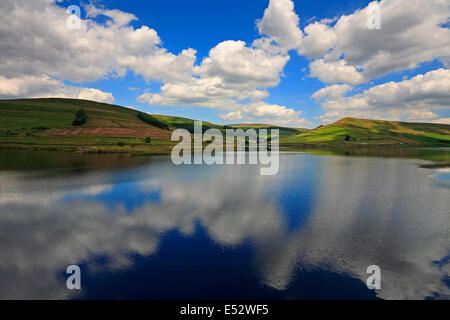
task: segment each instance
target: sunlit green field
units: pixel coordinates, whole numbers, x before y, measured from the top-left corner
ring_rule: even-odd
[[[175,143],[170,140],[172,131],[181,128],[193,132],[195,120],[181,117],[142,114],[141,119],[138,115],[139,111],[114,105],[74,99],[38,99],[0,100],[0,147],[5,148],[38,149],[63,150],[85,152],[119,152],[137,154],[157,154],[168,153]],[[240,128],[244,129],[261,127],[280,130],[280,137],[285,137],[299,133],[297,129],[266,125],[219,125],[208,122],[203,122],[203,131],[213,128],[218,129],[224,134],[226,129]],[[87,116],[87,122],[80,126],[74,126],[73,122],[76,112],[82,108]]]
[[[450,125],[438,124],[411,123],[401,122],[345,118],[332,124],[285,138],[280,140],[282,144],[314,144],[347,145],[412,145],[435,146],[450,146]]]
[[[113,105],[77,99],[23,99],[21,100],[0,100],[0,147],[5,148],[45,149],[87,152],[118,152],[138,154],[159,154],[169,152],[175,143],[170,141],[172,131],[181,128],[194,133],[194,119],[160,115],[151,115],[131,109]],[[339,147],[374,146],[428,146],[435,147],[450,146],[450,126],[442,124],[413,123],[345,118],[332,124],[311,130],[305,129],[280,127],[266,124],[240,124],[220,125],[203,121],[203,131],[213,128],[218,129],[224,134],[226,130],[240,128],[244,130],[251,128],[278,129],[280,134],[280,144],[285,147],[324,147],[335,146]],[[72,125],[76,112],[81,109],[87,114],[87,122],[79,126]]]

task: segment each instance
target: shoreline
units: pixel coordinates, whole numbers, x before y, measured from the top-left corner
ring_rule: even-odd
[[[318,145],[281,145],[279,150],[280,152],[299,151],[321,154],[348,156],[382,157],[405,158],[413,158],[431,161],[432,163],[420,166],[428,169],[438,168],[445,168],[450,167],[450,149],[447,147],[433,147],[415,144],[393,145],[369,145],[353,144],[339,145],[322,144]],[[33,151],[44,151],[63,152],[68,154],[87,155],[113,155],[129,157],[162,156],[170,155],[173,145],[163,145],[153,146],[149,145],[101,146],[97,145],[89,146],[36,145],[24,144],[0,144],[0,150]],[[440,156],[430,155],[430,151],[440,152]]]
[[[84,145],[79,146],[71,145],[40,145],[13,143],[15,144],[0,144],[0,150],[35,150],[56,151],[76,153],[87,154],[112,154],[116,153],[134,155],[159,155],[170,154],[174,145],[162,145],[156,146],[132,145],[116,146]],[[413,150],[411,149],[424,150],[430,149],[437,150],[450,150],[445,146],[430,146],[415,144],[406,144],[402,145],[388,144],[290,144],[292,145],[284,144],[279,146],[279,151],[317,150],[322,151],[338,149],[342,150],[346,149],[351,150]]]
[[[15,150],[38,151],[49,151],[64,152],[78,154],[118,154],[130,156],[141,156],[162,155],[166,155],[170,154],[172,147],[168,146],[147,147],[144,149],[139,146],[130,145],[121,147],[119,146],[71,146],[49,145],[40,145],[18,144],[0,144],[0,150]]]

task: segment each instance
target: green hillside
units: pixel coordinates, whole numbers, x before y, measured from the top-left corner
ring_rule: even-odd
[[[174,129],[183,128],[193,132],[195,120],[186,118],[160,115],[151,115],[128,108],[85,100],[51,98],[43,99],[0,100],[0,148],[14,148],[56,150],[65,150],[86,153],[116,152],[132,154],[167,154],[176,142],[170,142],[170,136]],[[241,124],[219,125],[203,121],[203,130],[217,128],[223,132],[227,129],[236,128],[248,129],[253,128],[280,129],[280,145],[293,148],[302,147],[317,147],[340,146],[350,147],[371,145],[380,146],[450,146],[450,125],[397,122],[346,118],[332,124],[311,130],[281,127],[264,124]]]
[[[84,100],[51,98],[44,99],[0,100],[0,147],[9,148],[42,149],[76,151],[85,153],[94,152],[104,152],[145,153],[160,154],[166,154],[173,144],[170,140],[170,131],[149,125],[137,117],[137,111],[127,108]],[[81,125],[74,125],[77,112],[81,110],[87,117],[86,122]],[[150,143],[145,141],[145,137],[150,137]]]
[[[306,129],[299,129],[286,127],[276,126],[268,124],[239,124],[219,125],[211,123],[206,121],[202,121],[202,127],[203,131],[213,128],[218,129],[224,133],[226,129],[235,129],[240,128],[244,130],[244,131],[250,128],[259,129],[265,129],[269,130],[274,129],[278,129],[280,137],[286,137],[291,136],[297,134]],[[194,120],[186,118],[170,116],[158,115],[153,115],[153,117],[166,124],[172,129],[181,128],[187,129],[189,132],[194,133]]]
[[[171,134],[174,129],[183,128],[193,132],[194,126],[194,120],[180,117],[157,115],[149,115],[130,108],[78,99],[47,98],[38,99],[0,100],[0,147],[5,148],[48,149],[84,152],[117,152],[139,154],[167,154],[175,143],[170,141]],[[218,125],[208,122],[203,122],[203,131],[214,127],[224,132],[226,128],[242,127],[246,129],[245,125],[236,125],[228,126]],[[296,129],[272,126],[268,127],[280,129],[280,136],[285,137],[299,133]]]
[[[284,145],[311,146],[364,146],[368,145],[389,146],[387,145],[396,146],[402,145],[409,146],[450,146],[450,125],[422,123],[415,123],[375,120],[370,120],[351,118],[344,118],[330,125],[324,126],[295,135],[281,139],[280,144]]]

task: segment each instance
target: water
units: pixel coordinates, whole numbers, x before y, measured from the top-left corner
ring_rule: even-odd
[[[422,299],[431,298],[448,299],[450,295],[450,179],[448,169],[429,169],[420,167],[430,161],[411,158],[328,155],[305,153],[285,153],[281,155],[279,174],[274,176],[261,176],[256,166],[174,166],[167,157],[137,158],[110,156],[92,156],[45,152],[2,151],[0,162],[0,298],[77,299],[241,299]],[[73,264],[80,265],[82,290],[72,291],[66,288],[66,267]],[[381,267],[381,290],[369,290],[365,283],[368,276],[366,270],[371,264]]]

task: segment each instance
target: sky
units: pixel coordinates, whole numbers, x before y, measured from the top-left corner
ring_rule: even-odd
[[[347,117],[441,123],[450,123],[450,2],[446,0],[393,0],[375,1],[351,0],[173,0],[155,1],[97,0],[93,1],[15,0],[2,0],[0,4],[0,99],[44,97],[62,97],[86,99],[126,106],[150,113],[180,116],[223,124],[249,122],[311,128]],[[67,11],[68,6],[79,6],[79,20],[73,10]]]

